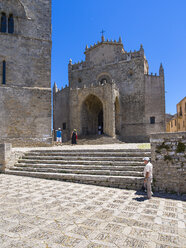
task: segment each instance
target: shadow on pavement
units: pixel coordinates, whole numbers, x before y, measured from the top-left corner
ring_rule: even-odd
[[[186,195],[180,195],[176,194],[164,193],[155,192],[152,194],[152,198],[156,198],[155,197],[159,198],[163,198],[167,199],[176,200],[186,201]],[[145,198],[145,200],[147,200],[146,193],[142,191],[136,191],[135,195],[140,196],[142,197],[137,197],[132,199],[139,201],[144,201],[142,200],[138,200],[136,199],[141,199]]]
[[[135,200],[139,202],[142,202],[148,200],[148,198],[144,196],[140,197],[137,197],[132,199]]]

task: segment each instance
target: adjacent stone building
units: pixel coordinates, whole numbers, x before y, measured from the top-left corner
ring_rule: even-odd
[[[149,134],[159,132],[165,131],[165,100],[164,77],[164,70],[161,63],[158,75],[149,74],[149,68],[147,60],[144,54],[144,50],[142,44],[139,51],[129,52],[125,51],[120,37],[118,41],[106,40],[102,35],[102,40],[90,47],[86,46],[85,55],[85,61],[73,64],[71,59],[68,66],[69,86],[61,90],[58,89],[56,84],[54,84],[53,93],[53,104],[54,108],[53,115],[53,123],[54,129],[62,128],[64,141],[69,139],[71,131],[75,128],[78,130],[79,135],[97,134],[100,126],[103,133],[112,137],[116,136],[127,142],[142,142],[149,141]]]
[[[1,0],[0,3],[0,143],[6,141],[18,145],[27,145],[51,144],[51,53],[51,0]]]

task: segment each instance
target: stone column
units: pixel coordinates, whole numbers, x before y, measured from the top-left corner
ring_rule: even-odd
[[[6,167],[6,165],[8,162],[11,154],[12,144],[6,143],[2,144],[0,144],[0,172],[4,172]]]

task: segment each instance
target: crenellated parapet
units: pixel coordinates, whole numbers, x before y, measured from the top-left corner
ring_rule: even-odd
[[[78,62],[72,65],[72,70],[77,70],[81,69],[86,68],[86,62],[84,61],[79,62],[78,60]]]
[[[85,54],[85,61],[83,61],[72,64],[72,60],[70,59],[68,68],[69,72],[79,70],[90,68],[94,66],[107,65],[114,63],[122,62],[126,61],[127,62],[137,58],[143,58],[146,60],[144,53],[144,50],[142,45],[140,45],[140,48],[137,52],[136,50],[128,52],[124,50],[124,47],[122,43],[121,37],[120,36],[118,41],[114,40],[105,40],[104,36],[102,36],[102,38],[101,42],[99,41],[93,45],[90,45],[90,47],[86,46],[84,54]]]
[[[88,87],[86,84],[80,85],[82,86],[77,86],[77,85],[73,87],[67,88],[71,91],[76,91],[91,90],[99,88],[101,92],[102,89],[103,91],[105,87],[106,88],[110,87],[116,90],[118,90],[118,88],[115,83],[113,79],[110,84],[106,83],[107,82],[103,83],[99,81],[93,81]]]
[[[129,61],[133,59],[138,58],[142,56],[144,55],[142,55],[140,49],[139,51],[133,50],[135,51],[126,52],[122,54],[121,53],[120,60],[121,61]]]
[[[161,62],[159,70],[159,75],[156,74],[158,73],[152,73],[152,71],[149,75],[148,71],[145,75],[147,77],[153,77],[151,78],[155,77],[153,78],[163,77],[164,79],[164,70],[162,64]]]
[[[123,49],[123,45],[121,39],[121,38],[120,36],[118,41],[110,39],[111,40],[107,39],[106,41],[104,36],[102,36],[102,38],[101,42],[99,41],[98,40],[96,44],[95,42],[92,46],[91,44],[89,48],[87,44],[86,46],[84,54],[85,52],[85,55],[88,51],[92,51],[91,50],[96,48],[103,44],[112,45],[118,45],[122,47]]]
[[[63,92],[65,92],[69,90],[69,86],[66,84],[64,88],[62,85],[61,89],[58,88],[56,83],[55,81],[53,88],[53,95],[59,94]]]
[[[158,77],[160,76],[156,74],[158,73],[152,73],[152,71],[149,75],[149,73],[145,74],[145,76],[150,77]]]

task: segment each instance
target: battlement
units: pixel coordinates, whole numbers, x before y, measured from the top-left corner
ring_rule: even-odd
[[[159,77],[161,76],[156,74],[158,73],[152,73],[152,71],[149,75],[149,73],[145,74],[145,76],[150,77]]]
[[[89,48],[87,44],[86,46],[84,54],[88,53],[87,52],[92,50],[93,49],[94,49],[103,44],[112,45],[117,45],[122,46],[123,49],[123,45],[121,39],[121,38],[120,36],[118,41],[114,40],[114,42],[111,38],[111,40],[107,39],[106,42],[104,36],[102,36],[102,41],[100,42],[101,41],[96,41],[98,42],[93,44],[95,45],[90,45],[90,46]]]
[[[72,66],[72,70],[77,70],[81,69],[86,68],[86,62],[84,61],[79,62],[78,60],[78,62],[73,64]]]
[[[142,55],[141,50],[136,51],[135,49],[134,51],[126,52],[125,53],[121,55],[120,61],[129,61],[138,57],[141,57],[143,54]]]
[[[70,91],[80,91],[88,89],[87,90],[95,89],[99,87],[101,91],[101,88],[100,87],[106,88],[110,87],[109,88],[111,87],[115,89],[117,89],[117,87],[114,81],[112,79],[112,82],[110,84],[98,82],[99,81],[93,81],[88,87],[86,84],[79,86],[76,85],[75,87],[70,87]]]
[[[74,87],[70,87],[66,85],[60,89],[58,88],[57,87],[56,83],[54,84],[53,89],[53,94],[58,94],[66,92],[64,91],[73,90],[80,90],[88,88],[95,88],[100,86],[103,87],[108,85],[112,85],[112,86],[116,87],[115,82],[113,79],[110,83],[110,84],[99,82],[101,81],[91,81],[93,82],[89,85],[91,86],[89,86],[85,84],[79,85],[75,85]]]
[[[65,87],[61,87],[61,89],[58,88],[56,83],[54,83],[53,90],[53,94],[57,94],[63,91],[69,90],[69,87],[66,83]]]
[[[83,61],[76,63],[72,64],[72,60],[70,58],[69,65],[69,71],[74,70],[80,70],[90,68],[93,66],[97,65],[99,66],[104,64],[107,65],[126,61],[127,62],[133,59],[135,59],[139,57],[143,57],[146,61],[146,59],[144,55],[144,50],[142,45],[141,45],[139,50],[138,51],[134,50],[129,52],[125,51],[120,37],[119,41],[113,40],[115,41],[111,40],[109,42],[108,38],[105,42],[105,39],[102,35],[102,40],[100,43],[99,41],[92,46],[92,44],[89,48],[87,44],[84,54],[86,55],[85,61]]]

